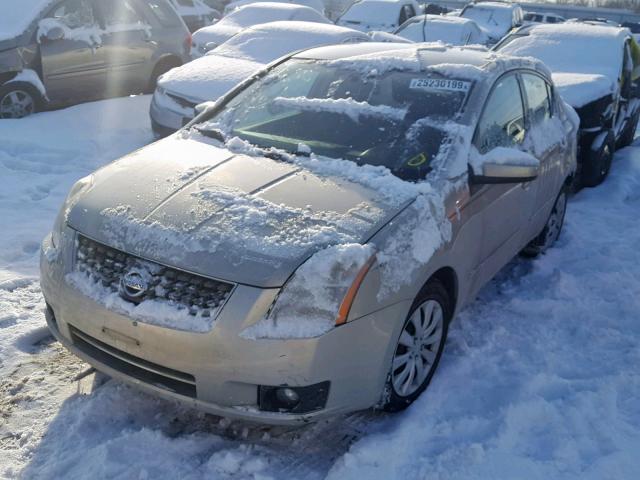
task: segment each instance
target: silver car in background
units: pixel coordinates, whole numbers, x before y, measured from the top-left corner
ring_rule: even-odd
[[[157,78],[163,73],[189,60],[191,37],[183,22],[166,0],[23,0],[18,4],[2,5],[0,15],[0,118],[20,118],[47,107],[57,107],[109,97],[153,91]]]
[[[577,118],[556,94],[548,72],[540,62],[467,49],[410,44],[364,43],[316,48],[284,59],[233,90],[182,130],[105,167],[74,185],[41,252],[41,279],[50,330],[69,350],[107,374],[163,397],[176,399],[211,413],[273,424],[302,422],[376,405],[388,411],[400,410],[415,400],[430,382],[443,351],[450,321],[506,263],[521,251],[532,256],[547,250],[559,236],[564,217],[567,186],[575,169]]]

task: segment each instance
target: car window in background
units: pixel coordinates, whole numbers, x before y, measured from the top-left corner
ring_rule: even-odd
[[[533,124],[539,124],[550,118],[552,114],[551,100],[550,100],[547,82],[537,75],[529,74],[523,74],[522,77],[531,119]]]
[[[174,13],[172,7],[163,0],[147,0],[147,4],[159,22],[164,26],[173,26],[176,22]]]
[[[412,5],[404,5],[401,10],[401,11],[398,24],[401,25],[406,21],[414,16],[415,16],[415,11]]]
[[[106,26],[121,25],[126,25],[140,23],[143,22],[131,4],[129,0],[100,0],[100,5]]]
[[[50,18],[53,18],[59,21],[68,27],[72,29],[83,27],[89,27],[95,24],[94,14],[91,0],[67,0],[61,4],[50,14]]]
[[[480,153],[484,154],[497,147],[514,148],[523,142],[525,136],[524,117],[524,110],[519,85],[515,75],[508,75],[497,82],[486,104],[477,128],[474,144]]]

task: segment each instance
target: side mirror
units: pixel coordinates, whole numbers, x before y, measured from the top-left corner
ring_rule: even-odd
[[[56,41],[64,39],[65,33],[62,27],[57,26],[53,26],[47,30],[43,38],[50,42]]]
[[[539,164],[523,164],[519,161],[511,161],[507,160],[503,163],[483,163],[481,166],[481,174],[476,174],[471,166],[470,169],[470,179],[472,184],[499,184],[522,183],[532,181],[538,176],[539,168]]]

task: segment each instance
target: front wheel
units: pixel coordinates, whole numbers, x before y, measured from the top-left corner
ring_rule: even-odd
[[[26,117],[40,110],[42,106],[42,96],[38,90],[29,83],[16,81],[17,82],[10,82],[0,86],[0,119],[14,119]]]
[[[450,298],[443,284],[436,280],[432,280],[423,289],[414,303],[405,322],[394,352],[392,363],[385,388],[382,407],[385,411],[392,412],[403,410],[411,404],[427,387],[436,370],[444,348],[448,330],[448,324],[452,314]]]
[[[563,227],[566,210],[567,197],[566,188],[564,186],[556,199],[554,206],[541,233],[532,240],[521,252],[523,256],[530,257],[534,257],[544,252],[552,246],[559,237]]]
[[[587,161],[583,162],[581,176],[581,185],[585,187],[594,187],[602,183],[608,175],[612,164],[615,147],[615,142],[612,134],[610,131],[603,143],[597,151],[590,150],[587,155]]]

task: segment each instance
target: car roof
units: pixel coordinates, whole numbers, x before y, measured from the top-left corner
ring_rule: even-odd
[[[577,38],[582,37],[592,39],[599,38],[617,38],[623,41],[630,36],[630,31],[625,27],[618,27],[610,25],[598,25],[590,23],[576,22],[567,22],[555,24],[536,24],[526,25],[518,29],[513,35],[530,35],[544,37],[554,36],[555,37],[566,37]]]
[[[520,6],[517,4],[508,3],[487,1],[485,2],[481,2],[471,3],[466,6],[471,7],[487,7],[499,9],[513,9]]]
[[[292,58],[303,59],[337,61],[345,60],[360,69],[356,62],[362,62],[363,70],[404,70],[425,71],[434,69],[440,73],[459,76],[471,80],[476,80],[492,84],[495,79],[508,70],[524,68],[537,71],[551,81],[551,73],[543,63],[534,58],[515,57],[472,46],[449,46],[442,43],[386,43],[370,42],[366,43],[335,45],[313,48],[296,53]]]

